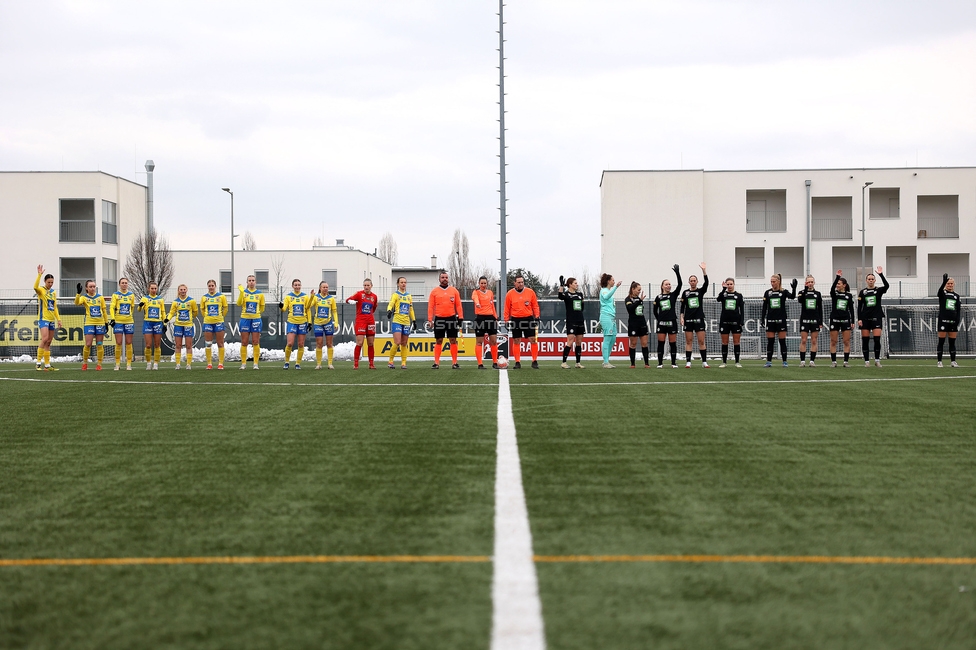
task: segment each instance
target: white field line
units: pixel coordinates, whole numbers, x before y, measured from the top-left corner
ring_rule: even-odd
[[[493,572],[492,593],[493,610],[491,650],[545,650],[544,630],[529,520],[523,487],[515,426],[507,370],[499,374],[497,418],[498,424],[495,500]]]
[[[318,383],[284,382],[246,382],[180,381],[100,380],[58,379],[7,377],[0,376],[0,381],[51,383],[138,385],[153,385],[157,386],[176,385],[199,386],[249,386],[272,387],[381,387],[386,388],[407,386],[430,387],[461,387],[468,386],[473,387],[494,388],[495,384],[491,383],[477,384],[455,383],[446,382],[442,383],[401,383],[397,382],[379,383],[354,383],[322,382]]]
[[[931,381],[963,379],[976,379],[976,375],[960,375],[956,376],[928,377],[882,378],[826,379],[791,380],[751,380],[745,379],[739,380],[685,381],[626,381],[546,383],[536,383],[528,382],[511,384],[518,386],[562,387],[639,385],[643,386],[658,385],[678,386],[697,385],[717,385],[728,384],[745,385],[749,384],[844,383]]]

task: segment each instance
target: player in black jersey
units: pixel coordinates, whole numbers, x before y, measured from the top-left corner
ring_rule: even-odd
[[[838,333],[842,334],[844,357],[843,365],[848,368],[851,346],[851,334],[854,317],[854,300],[847,281],[842,276],[842,270],[838,270],[830,290],[831,304],[830,323],[829,327],[830,333],[830,344],[831,366],[837,367],[837,359]]]
[[[634,281],[630,286],[629,294],[624,302],[628,313],[628,327],[629,345],[630,367],[635,369],[636,359],[636,350],[638,339],[641,344],[641,350],[645,368],[649,368],[648,326],[643,303],[645,296],[638,282]]]
[[[706,265],[703,261],[699,266],[703,273],[703,284],[699,288],[697,276],[693,275],[689,276],[689,288],[682,292],[680,301],[681,305],[680,313],[681,323],[685,331],[686,349],[686,368],[691,369],[692,345],[695,331],[697,332],[698,346],[703,368],[709,368],[707,361],[707,352],[705,340],[705,324],[703,300],[708,288],[708,278],[706,270]]]
[[[731,334],[733,339],[734,355],[736,367],[742,367],[740,361],[741,347],[740,342],[742,329],[744,324],[744,299],[741,293],[736,292],[734,279],[730,277],[723,282],[723,289],[719,294],[717,300],[721,305],[720,326],[722,361],[720,368],[725,368],[727,364],[729,336]]]
[[[775,339],[778,337],[783,366],[788,367],[786,334],[787,330],[787,315],[786,300],[794,298],[798,282],[795,278],[791,281],[792,291],[782,288],[782,274],[773,274],[770,279],[771,288],[764,293],[761,314],[761,322],[766,331],[767,341],[767,356],[765,367],[771,367]]]
[[[567,338],[563,351],[562,368],[569,368],[567,361],[571,345],[573,346],[576,361],[575,368],[583,368],[581,357],[583,337],[585,333],[584,308],[584,296],[579,290],[578,281],[572,277],[566,279],[560,275],[560,288],[557,294],[557,298],[564,301],[566,309],[566,328]]]
[[[808,337],[810,341],[810,367],[815,367],[815,362],[818,349],[818,343],[819,333],[824,324],[823,305],[822,294],[815,289],[815,278],[811,275],[806,275],[804,288],[796,296],[801,308],[800,321],[800,368],[805,365],[806,348]]]
[[[958,367],[956,360],[956,340],[958,329],[960,306],[960,296],[954,292],[954,279],[944,273],[942,284],[937,294],[939,301],[938,330],[938,347],[937,351],[938,361],[938,367],[943,367],[942,361],[945,342],[948,337],[951,367]]]
[[[670,280],[665,279],[661,284],[661,292],[653,301],[652,311],[655,320],[658,343],[657,350],[658,368],[663,368],[664,348],[665,339],[668,339],[672,368],[677,368],[676,361],[677,348],[676,335],[678,326],[676,312],[677,298],[681,291],[682,282],[678,263],[672,267],[676,275],[677,287],[672,292]]]
[[[883,287],[876,287],[876,278],[874,273],[868,273],[865,279],[867,286],[859,291],[857,300],[858,304],[858,327],[861,331],[862,352],[866,367],[870,365],[869,358],[869,336],[873,334],[874,342],[875,365],[881,368],[881,342],[883,319],[883,312],[881,304],[882,296],[888,290],[889,285],[882,272],[882,266],[877,266],[877,272],[883,283]]]

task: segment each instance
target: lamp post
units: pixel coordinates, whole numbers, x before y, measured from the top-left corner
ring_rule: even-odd
[[[235,249],[234,240],[236,236],[234,233],[234,194],[230,188],[225,187],[221,189],[230,194],[231,202],[230,218],[231,228],[230,253],[231,267],[230,289],[231,297],[230,303],[231,315],[231,322],[234,321],[233,307],[236,303],[233,295],[235,276],[234,253]]]
[[[861,230],[862,234],[861,255],[861,269],[865,268],[866,261],[865,246],[865,191],[867,187],[873,184],[873,182],[865,182],[862,188],[862,226]],[[860,284],[860,277],[859,282]]]

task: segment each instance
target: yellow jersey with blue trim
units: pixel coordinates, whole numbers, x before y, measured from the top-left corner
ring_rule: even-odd
[[[392,322],[402,325],[409,325],[412,321],[416,320],[412,302],[412,295],[409,293],[402,293],[398,291],[394,291],[389,301],[387,311],[393,313]]]
[[[314,325],[325,325],[332,322],[337,329],[339,325],[337,309],[337,304],[334,296],[329,295],[323,296],[320,293],[310,294],[307,305],[309,314]]]
[[[185,299],[176,298],[172,304],[170,309],[169,316],[176,326],[188,327],[193,325],[193,318],[197,315],[198,311],[197,305],[194,299],[188,297]]]
[[[136,301],[135,294],[131,292],[124,293],[116,292],[112,295],[109,310],[110,318],[120,324],[130,324],[134,323],[134,314]]]
[[[202,296],[199,301],[200,311],[203,315],[204,319],[204,324],[210,324],[223,323],[228,309],[228,303],[226,297],[221,293],[212,294],[208,293]]]
[[[286,322],[293,324],[301,324],[309,322],[306,304],[308,300],[308,296],[304,292],[297,294],[290,292],[284,297],[282,311],[286,316]]]
[[[239,286],[240,293],[237,300],[237,305],[242,308],[241,315],[241,319],[260,319],[265,308],[265,299],[264,294],[257,290],[253,291],[247,289],[242,286]]]
[[[75,298],[75,304],[84,306],[85,316],[84,325],[106,325],[106,315],[107,311],[103,295],[97,294],[93,296],[86,294],[77,294]]]
[[[39,320],[54,322],[60,320],[60,315],[58,309],[56,292],[53,288],[49,289],[41,283],[42,274],[38,274],[34,287],[34,290],[38,297],[39,305]]]
[[[164,299],[160,296],[156,295],[154,296],[146,295],[140,301],[137,308],[145,312],[144,321],[153,322],[162,322],[166,316]]]

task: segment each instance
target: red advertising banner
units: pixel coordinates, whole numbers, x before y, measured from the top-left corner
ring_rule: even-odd
[[[539,358],[562,358],[563,347],[566,340],[565,336],[550,336],[538,336],[539,352]],[[602,356],[603,336],[589,336],[583,338],[582,349],[582,357],[598,358]],[[618,335],[610,356],[628,356],[628,337]],[[523,358],[531,353],[530,340],[520,339],[520,345]],[[491,358],[487,346],[485,346],[486,357]],[[569,356],[574,357],[572,349]],[[511,339],[510,344],[515,342]]]

